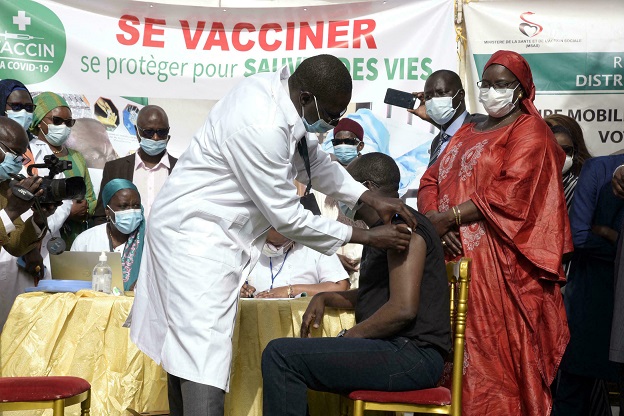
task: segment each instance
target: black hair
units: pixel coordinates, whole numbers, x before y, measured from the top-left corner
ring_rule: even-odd
[[[379,152],[375,152],[362,155],[357,158],[348,166],[348,170],[354,179],[360,182],[364,182],[369,181],[374,183],[379,186],[380,190],[386,193],[394,193],[398,192],[400,181],[400,171],[396,163],[392,157]]]
[[[302,61],[293,74],[301,89],[315,95],[317,98],[327,100],[331,99],[337,95],[351,95],[352,91],[352,80],[348,70],[341,60],[331,55],[323,54],[308,58]]]

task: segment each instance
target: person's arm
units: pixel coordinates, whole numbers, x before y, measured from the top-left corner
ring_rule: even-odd
[[[363,202],[375,209],[385,224],[390,224],[397,214],[412,228],[416,228],[416,219],[403,202],[398,198],[386,197],[368,189],[353,179],[349,173],[338,163],[332,162],[328,154],[323,151],[315,138],[307,137],[307,141],[313,188],[346,204],[352,209],[357,203]],[[295,158],[295,164],[299,173],[296,179],[304,184],[308,183],[307,173],[302,159],[297,152]]]
[[[289,139],[282,129],[263,126],[251,126],[236,133],[222,143],[221,150],[229,165],[244,191],[274,228],[281,234],[324,254],[331,255],[348,240],[351,232],[351,242],[364,243],[383,248],[387,247],[402,249],[409,243],[409,233],[405,226],[389,225],[382,227],[376,227],[374,231],[369,232],[349,227],[336,221],[314,215],[302,207],[297,196],[289,150]],[[333,179],[337,181],[346,180],[344,175],[349,175],[343,170],[340,176]],[[359,197],[355,191],[353,198]],[[357,188],[364,187],[359,183]]]
[[[624,165],[619,165],[615,170],[612,176],[612,187],[614,194],[620,198],[624,198]]]
[[[336,282],[325,282],[309,284],[297,284],[278,287],[254,294],[254,297],[259,298],[284,298],[295,297],[305,292],[309,297],[318,294],[316,293],[326,292],[345,291],[349,289],[349,283],[347,279]],[[289,297],[289,289],[291,295]]]
[[[412,240],[409,245],[409,249],[402,252],[389,250],[387,255],[389,271],[389,298],[386,303],[367,319],[357,324],[346,332],[345,337],[377,339],[391,337],[397,333],[415,319],[417,314],[419,305],[421,284],[423,276],[427,247],[425,240],[418,233],[412,233]]]
[[[340,309],[354,309],[357,302],[358,289],[339,292],[322,292],[315,295],[310,302],[302,318],[302,322],[300,330],[300,337],[303,338],[309,337],[312,328],[319,328],[323,318],[325,307],[330,307]]]
[[[86,187],[86,191],[85,198],[88,204],[88,211],[89,215],[93,215],[96,207],[97,201],[96,197],[94,193],[93,186],[90,176],[90,174],[83,156],[79,153],[77,153],[77,158],[80,164],[80,169],[83,174],[84,179]]]

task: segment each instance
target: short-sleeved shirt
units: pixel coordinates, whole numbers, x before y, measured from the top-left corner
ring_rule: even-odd
[[[262,254],[247,280],[259,292],[270,289],[272,282],[272,276],[274,277],[273,288],[299,284],[314,284],[326,282],[336,282],[350,278],[336,255],[327,256],[300,244],[295,243],[288,253],[289,254],[270,258]]]
[[[416,318],[394,335],[410,338],[420,347],[433,346],[442,352],[449,352],[451,347],[450,312],[450,304],[448,284],[444,259],[444,252],[438,235],[430,221],[422,214],[412,210],[418,223],[417,227],[413,231],[423,238],[427,247],[424,271],[421,284],[419,305]],[[387,250],[365,246],[363,252],[357,302],[355,310],[356,319],[358,323],[367,319],[389,300],[390,291],[389,286],[389,273],[387,255]],[[381,225],[381,221],[372,227]]]

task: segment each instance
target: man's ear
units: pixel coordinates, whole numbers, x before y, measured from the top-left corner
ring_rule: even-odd
[[[302,91],[300,94],[300,98],[299,99],[302,106],[308,105],[313,99],[313,98],[312,94],[306,91]]]

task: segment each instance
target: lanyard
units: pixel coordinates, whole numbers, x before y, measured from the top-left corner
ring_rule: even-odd
[[[275,275],[273,272],[272,259],[271,257],[269,258],[271,275],[271,283],[270,290],[273,289],[273,286],[275,278],[279,275],[283,268],[286,261],[288,255],[292,248],[292,245],[286,252],[284,260],[280,268]]]

